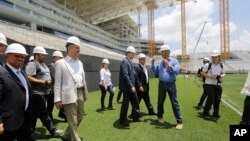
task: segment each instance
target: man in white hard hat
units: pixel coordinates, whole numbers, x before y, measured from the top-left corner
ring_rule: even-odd
[[[198,105],[197,103],[196,109],[198,109],[198,110],[202,108],[203,104],[203,103],[205,100],[207,96],[207,94],[205,92],[205,77],[201,76],[201,71],[202,73],[203,68],[206,64],[210,62],[210,59],[208,57],[204,57],[206,58],[203,58],[203,65],[199,68],[197,73],[197,77],[200,77],[202,79],[203,83],[203,93],[200,99]]]
[[[135,72],[139,83],[135,83],[137,84],[136,87],[139,103],[143,99],[145,103],[148,110],[148,114],[151,115],[156,115],[156,114],[150,101],[149,92],[149,76],[148,71],[146,67],[146,58],[145,54],[141,53],[138,55],[139,63],[136,67],[135,65]],[[142,88],[144,89],[139,89]]]
[[[139,103],[136,91],[136,84],[137,82],[134,67],[132,61],[132,60],[134,57],[136,52],[134,47],[133,46],[129,46],[126,51],[126,56],[121,63],[120,67],[119,80],[119,87],[122,91],[124,95],[123,97],[124,97],[121,108],[120,115],[120,124],[124,126],[124,127],[128,127],[130,126],[128,121],[127,120],[127,115],[129,103],[130,102],[132,106],[132,108],[134,112],[133,116],[133,120],[134,122],[138,122],[141,121]],[[143,89],[142,87],[139,89]]]
[[[30,62],[34,60],[34,56],[33,55],[29,57],[29,62]]]
[[[168,93],[171,103],[174,114],[177,122],[176,129],[182,129],[183,127],[183,119],[181,113],[180,108],[177,97],[176,84],[175,85],[176,77],[177,76],[180,70],[179,64],[177,60],[171,57],[170,56],[170,49],[168,45],[165,45],[161,46],[160,51],[162,58],[161,62],[159,64],[155,65],[155,59],[152,59],[152,69],[157,77],[158,76],[159,76],[159,80],[158,99],[158,111],[157,115],[158,119],[158,122],[162,124],[164,123],[163,117],[164,109],[164,104],[166,96],[166,93]]]
[[[31,95],[32,91],[28,80],[25,74],[21,68],[23,67],[25,58],[28,54],[27,55],[25,48],[20,44],[14,43],[9,45],[5,52],[7,60],[6,65],[0,68],[0,126],[0,141],[12,141],[16,140],[21,141],[31,141],[31,110],[32,112],[31,105]]]
[[[225,70],[224,72],[223,64],[219,61],[221,60],[220,55],[220,51],[216,50],[214,50],[211,56],[212,60],[212,62],[211,63],[207,63],[203,68],[202,72],[201,73],[202,76],[205,77],[205,90],[208,97],[207,98],[205,106],[203,111],[203,115],[204,119],[212,119],[210,118],[217,120],[220,118],[219,110],[220,100],[221,102],[222,86],[221,88],[222,79],[225,75]],[[210,116],[209,112],[213,104],[213,106],[214,111],[212,116]]]
[[[78,59],[80,52],[81,43],[79,38],[72,36],[67,39],[66,43],[67,55],[64,59],[58,60],[55,64],[55,68],[56,72],[55,72],[54,95],[55,95],[54,100],[55,104],[58,109],[64,108],[65,113],[68,124],[68,126],[64,134],[61,139],[67,141],[67,140],[74,141],[81,141],[78,132],[78,127],[83,119],[84,113],[84,103],[87,99],[88,90],[85,78],[85,72],[83,67],[83,63]]]
[[[33,91],[33,95],[32,96],[33,102],[32,106],[33,110],[33,115],[32,126],[34,134],[37,120],[37,118],[39,118],[52,136],[59,136],[62,132],[61,130],[57,130],[51,118],[50,118],[46,104],[47,102],[48,96],[50,93],[51,88],[52,84],[52,80],[49,69],[45,63],[45,58],[46,60],[47,53],[44,47],[38,46],[37,46],[33,49],[34,61],[28,63],[25,69],[26,72],[28,76],[28,78],[31,83]]]
[[[4,59],[5,61],[5,56],[4,55],[7,45],[8,45],[7,42],[6,38],[4,34],[0,33],[0,67],[3,66],[4,62],[5,63]]]
[[[55,50],[57,51],[54,51],[52,55],[53,59],[53,62],[49,64],[48,69],[49,67],[51,77],[52,79],[52,85],[50,93],[48,96],[47,105],[48,112],[51,119],[53,120],[53,114],[52,114],[54,106],[54,92],[53,87],[55,76],[55,62],[63,58],[63,55],[61,51]],[[61,111],[60,109],[59,113],[63,113],[62,109]],[[65,115],[63,118],[65,119]]]

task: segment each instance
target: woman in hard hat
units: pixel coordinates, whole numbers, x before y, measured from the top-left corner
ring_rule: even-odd
[[[100,71],[100,81],[99,85],[101,92],[102,96],[101,94],[101,108],[102,110],[106,110],[105,103],[104,105],[105,98],[107,91],[110,93],[109,101],[108,110],[114,110],[114,107],[112,106],[112,102],[114,94],[114,89],[112,88],[114,88],[111,81],[111,74],[109,70],[109,64],[110,64],[108,59],[103,59],[102,63],[102,67]]]

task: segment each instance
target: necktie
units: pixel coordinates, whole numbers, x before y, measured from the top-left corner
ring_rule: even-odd
[[[18,70],[16,73],[19,79],[25,88],[27,85],[27,84],[26,80],[22,74],[21,71]]]
[[[25,78],[19,69],[16,73],[19,79],[25,88],[26,90],[26,97],[25,110],[28,108],[29,98],[28,90],[27,86],[27,82]]]

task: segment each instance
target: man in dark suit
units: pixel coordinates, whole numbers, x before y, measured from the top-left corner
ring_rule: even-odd
[[[126,127],[129,127],[129,124],[127,120],[127,114],[130,100],[132,107],[134,111],[133,120],[135,122],[141,121],[140,116],[140,111],[138,99],[135,86],[137,81],[136,78],[133,63],[132,65],[132,60],[134,57],[136,52],[134,47],[130,46],[129,46],[126,51],[126,58],[124,58],[120,66],[119,83],[120,90],[123,91],[123,100],[120,113],[120,124]],[[143,89],[141,86],[140,89]]]
[[[149,115],[156,115],[156,113],[155,113],[152,105],[150,101],[149,92],[149,77],[147,69],[145,64],[146,62],[146,56],[142,53],[140,53],[138,57],[139,59],[139,64],[135,68],[136,75],[138,79],[138,85],[136,85],[136,88],[139,102],[140,104],[141,99],[143,99],[145,103],[148,110]],[[143,90],[140,90],[140,87],[143,87]]]
[[[8,46],[5,53],[7,56],[7,61],[5,66],[0,68],[0,141],[15,141],[13,140],[21,141],[31,141],[31,101],[30,96],[31,98],[31,88],[29,83],[25,74],[21,69],[24,63],[25,57],[29,54],[27,54],[25,49],[22,45],[14,43]]]

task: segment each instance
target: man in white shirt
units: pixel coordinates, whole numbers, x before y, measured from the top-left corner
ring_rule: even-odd
[[[54,100],[55,104],[58,109],[64,108],[65,113],[68,124],[68,126],[62,138],[61,139],[65,141],[80,141],[80,137],[79,137],[77,129],[81,122],[83,118],[84,112],[84,102],[86,98],[88,92],[86,83],[85,78],[85,74],[82,62],[78,58],[80,51],[81,43],[79,38],[73,36],[68,38],[66,43],[67,53],[67,58],[59,60],[55,63],[55,72],[54,95]]]
[[[205,89],[206,93],[208,96],[204,109],[203,113],[203,117],[206,119],[210,119],[211,117],[209,114],[212,104],[214,109],[212,118],[216,119],[216,120],[220,118],[219,111],[219,107],[221,99],[222,89],[221,85],[222,81],[222,79],[225,75],[223,67],[223,65],[220,61],[220,52],[217,50],[215,50],[211,56],[212,58],[212,62],[207,64],[204,66],[202,71],[201,74],[204,77],[206,77],[205,82]]]

